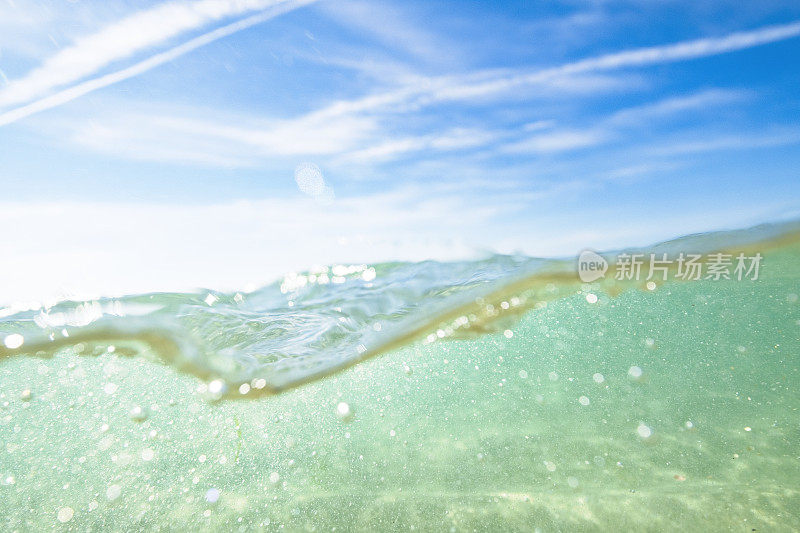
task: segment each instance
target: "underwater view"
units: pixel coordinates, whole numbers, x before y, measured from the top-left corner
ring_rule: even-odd
[[[556,0],[551,2],[447,0],[0,0],[0,531],[441,532],[800,531],[800,68],[800,6],[795,2]]]
[[[712,262],[696,263],[710,273],[696,280],[639,283],[619,277],[584,284],[564,262],[494,256],[478,262],[353,265],[294,275],[250,294],[158,293],[88,302],[72,302],[11,314],[0,321],[5,336],[2,367],[2,517],[9,530],[42,530],[60,521],[79,529],[178,529],[417,530],[491,531],[713,529],[786,531],[798,528],[800,417],[796,391],[800,381],[800,223],[682,239],[651,248],[660,256],[675,248],[699,250],[715,243],[764,252],[757,268],[714,275]],[[348,364],[356,367],[331,376],[324,375]],[[721,255],[736,257],[730,246]]]

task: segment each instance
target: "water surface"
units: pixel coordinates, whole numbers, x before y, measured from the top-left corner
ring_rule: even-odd
[[[495,256],[477,262],[349,265],[291,276],[253,293],[152,294],[90,302],[64,302],[47,309],[5,309],[0,335],[11,342],[0,365],[0,518],[10,530],[71,529],[363,530],[548,531],[651,529],[792,531],[800,527],[797,481],[800,477],[800,414],[798,410],[800,309],[798,305],[800,250],[793,223],[742,232],[681,239],[645,250],[760,250],[764,257],[759,280],[668,281],[654,285],[608,279],[587,286],[576,279],[574,262]]]

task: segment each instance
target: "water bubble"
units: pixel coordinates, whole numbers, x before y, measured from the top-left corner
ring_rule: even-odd
[[[137,422],[141,422],[147,419],[148,415],[145,409],[137,405],[132,408],[129,412],[129,416],[133,421]]]
[[[579,399],[579,403],[584,406],[588,406],[590,403],[590,402],[589,398],[585,396],[581,396]]]
[[[109,435],[108,435],[104,437],[104,438],[100,440],[98,444],[98,448],[102,451],[104,451],[108,449],[114,444],[115,440],[113,436]]]
[[[585,297],[587,302],[591,304],[597,303],[598,299],[597,295],[593,293],[588,293]]]
[[[121,494],[121,487],[115,484],[111,484],[107,489],[106,494],[107,499],[110,501],[116,500]]]
[[[118,390],[118,386],[114,383],[110,382],[106,384],[105,384],[103,389],[106,394],[112,395]]]
[[[155,455],[155,453],[153,449],[149,448],[146,448],[141,451],[141,458],[145,461],[149,461],[153,459]]]
[[[244,383],[239,386],[239,393],[243,395],[245,395],[249,393],[251,389],[251,387],[248,383]]]
[[[520,370],[518,374],[521,379],[526,379],[528,378],[528,374],[527,371],[523,370]]]
[[[340,419],[344,420],[348,420],[352,416],[352,412],[350,406],[345,402],[339,402],[336,408],[336,412]]]
[[[30,401],[32,398],[32,393],[30,389],[24,389],[20,394],[20,399],[23,401]]]
[[[133,456],[128,453],[123,451],[117,455],[112,456],[112,461],[119,466],[126,466],[130,464],[133,460]]]
[[[577,488],[579,484],[579,480],[575,477],[569,477],[567,481],[569,486],[574,489],[575,488]]]
[[[513,333],[512,331],[507,329],[507,330],[504,331],[504,336],[509,339],[513,337]]]
[[[604,382],[605,378],[604,378],[603,374],[599,373],[595,373],[593,376],[593,380],[597,383],[599,384]]]
[[[11,334],[6,336],[4,340],[5,346],[9,349],[15,349],[21,347],[24,343],[24,338],[22,335],[14,333],[16,334]]]
[[[209,503],[215,503],[218,501],[220,494],[219,490],[215,488],[211,488],[206,492],[205,496],[205,500]]]
[[[58,510],[57,517],[58,521],[64,523],[68,522],[74,517],[74,510],[70,507],[63,507]]]
[[[220,379],[215,379],[208,383],[207,388],[208,393],[210,394],[213,399],[218,399],[225,393],[227,388],[224,381]]]
[[[637,432],[640,437],[644,439],[651,437],[652,433],[652,428],[641,422],[637,428]]]
[[[274,484],[278,483],[278,482],[280,479],[280,475],[276,472],[272,472],[269,476],[269,481]]]
[[[693,422],[691,421],[686,421],[685,426],[688,429],[692,429],[694,426]]]
[[[632,378],[637,379],[641,377],[643,373],[642,369],[638,366],[631,366],[628,371],[628,375]]]

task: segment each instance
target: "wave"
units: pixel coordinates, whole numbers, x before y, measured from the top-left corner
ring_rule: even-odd
[[[585,290],[604,291],[612,295],[644,283],[602,279],[590,285],[580,282],[574,259],[544,259],[496,254],[480,260],[455,262],[386,263],[374,265],[339,265],[291,275],[251,293],[204,291],[188,293],[156,293],[80,302],[64,301],[51,306],[24,310],[0,309],[0,337],[7,341],[0,348],[0,358],[24,354],[48,358],[64,347],[89,356],[112,351],[119,354],[160,359],[180,371],[195,375],[205,383],[200,388],[211,398],[251,398],[274,393],[317,379],[408,342],[421,339],[425,342],[502,330],[523,312],[547,305],[549,301]],[[722,250],[766,249],[800,241],[800,222],[794,221],[742,230],[691,235],[637,250],[640,254],[691,251],[707,253]],[[613,264],[615,253],[609,252],[602,255]]]

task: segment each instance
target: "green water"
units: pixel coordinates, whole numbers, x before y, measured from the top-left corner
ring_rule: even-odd
[[[250,400],[209,401],[197,376],[150,357],[127,357],[96,339],[90,347],[65,345],[54,352],[8,358],[0,362],[0,521],[8,531],[85,530],[490,531],[675,530],[791,531],[800,529],[800,308],[800,246],[791,244],[767,251],[759,281],[669,282],[652,291],[628,290],[613,298],[600,291],[597,303],[588,303],[584,293],[570,294],[526,311],[517,322],[485,335],[406,344],[336,374],[276,395]],[[341,416],[339,403],[347,403],[351,415]]]

